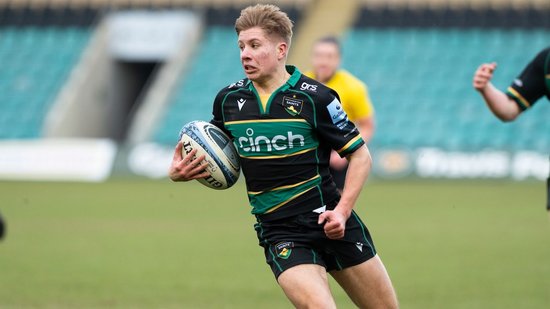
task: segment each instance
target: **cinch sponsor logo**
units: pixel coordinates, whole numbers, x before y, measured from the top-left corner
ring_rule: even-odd
[[[288,131],[286,135],[276,135],[271,138],[262,135],[258,136],[254,136],[254,130],[249,127],[246,131],[246,137],[243,136],[238,139],[239,148],[240,148],[245,152],[258,152],[265,151],[269,152],[274,150],[281,151],[294,148],[297,141],[302,148],[305,144],[305,140],[304,136]]]

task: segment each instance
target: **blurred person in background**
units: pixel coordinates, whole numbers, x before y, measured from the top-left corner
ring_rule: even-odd
[[[341,68],[341,60],[342,50],[340,42],[335,36],[328,36],[319,39],[315,42],[312,49],[311,60],[313,70],[305,73],[306,76],[317,80],[338,93],[343,108],[349,118],[358,128],[365,142],[368,143],[372,138],[375,128],[374,109],[369,96],[367,85],[347,71]],[[334,150],[331,155],[330,164],[330,168],[332,176],[339,190],[343,190],[348,163],[346,159],[340,157]]]
[[[255,228],[260,245],[264,250],[265,258],[284,293],[296,308],[337,308],[329,286],[328,274],[332,275],[359,308],[398,308],[397,299],[388,274],[374,246],[368,230],[353,210],[370,170],[371,162],[370,154],[354,124],[349,121],[334,91],[300,73],[296,67],[285,65],[292,38],[292,21],[278,7],[271,5],[256,5],[243,9],[235,25],[241,62],[246,78],[222,89],[214,99],[212,123],[224,131],[237,142],[250,203],[257,221]],[[182,143],[178,142],[168,175],[174,181],[184,181],[206,177],[204,156],[194,159],[195,151],[182,156]],[[331,149],[338,149],[339,154],[349,159],[350,171],[347,175],[345,190],[340,194],[331,178],[328,168]],[[254,143],[254,139],[271,142]]]
[[[550,101],[550,47],[547,47],[538,53],[532,61],[525,67],[521,73],[504,92],[495,87],[491,82],[494,72],[497,67],[497,63],[485,63],[479,66],[474,74],[473,81],[473,87],[480,93],[489,109],[496,117],[505,122],[513,121],[523,112],[530,108],[541,98],[545,95]],[[550,174],[547,183],[548,196],[547,201],[547,210],[550,211]]]
[[[2,239],[5,233],[5,224],[1,214],[0,212],[0,240]]]

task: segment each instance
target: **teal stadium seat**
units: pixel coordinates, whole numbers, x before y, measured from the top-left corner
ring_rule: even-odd
[[[0,58],[5,60],[0,71],[0,139],[18,139],[37,138],[41,136],[41,131],[45,117],[71,70],[77,62],[85,47],[91,34],[91,30],[82,28],[32,27],[18,28],[6,27],[0,29]]]
[[[239,61],[239,52],[236,42],[234,29],[230,27],[216,26],[207,29],[198,51],[189,70],[181,78],[180,82],[171,99],[165,115],[154,134],[154,140],[159,143],[173,146],[177,141],[179,131],[183,125],[193,120],[200,120],[209,121],[212,117],[212,103],[218,91],[224,87],[245,77]]]
[[[343,66],[367,83],[376,112],[377,131],[370,145],[374,148],[413,148],[433,146],[449,150],[476,151],[485,149],[516,150],[533,150],[548,153],[550,149],[550,107],[544,98],[513,123],[503,124],[492,115],[476,92],[471,88],[472,74],[481,62],[496,61],[499,65],[493,83],[501,89],[505,89],[534,55],[550,43],[550,30],[423,29],[419,28],[412,29],[356,29],[348,32],[343,42]]]
[[[382,29],[354,29],[348,32],[343,42],[344,67],[367,83],[376,113],[377,130],[371,148],[402,148],[437,147],[448,150],[477,151],[485,149],[550,151],[550,109],[544,99],[514,122],[503,124],[492,115],[476,92],[471,87],[472,74],[480,63],[494,60],[500,64],[493,82],[498,88],[505,89],[531,58],[550,41],[550,31],[544,30],[432,29],[408,29],[386,28]],[[154,134],[154,141],[172,146],[176,141],[179,130],[183,124],[196,119],[207,120],[211,118],[212,102],[217,91],[230,83],[240,79],[243,75],[238,59],[234,30],[230,27],[215,26],[208,29],[190,68],[182,78],[173,96],[165,116]]]

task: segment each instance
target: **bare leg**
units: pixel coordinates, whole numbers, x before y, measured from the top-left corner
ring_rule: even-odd
[[[359,308],[379,309],[395,309],[399,307],[396,295],[390,279],[384,266],[377,254],[375,257],[358,265],[353,266],[340,271],[333,271],[330,273],[345,291],[352,300]]]
[[[288,298],[296,308],[309,308],[330,309],[337,308],[329,288],[327,274],[325,268],[321,266],[313,264],[304,264],[295,266],[283,272],[278,279],[279,284]]]

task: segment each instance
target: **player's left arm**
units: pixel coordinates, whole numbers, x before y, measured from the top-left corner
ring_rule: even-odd
[[[349,161],[349,167],[346,176],[344,189],[340,200],[334,210],[327,211],[320,215],[318,221],[319,225],[324,223],[324,229],[327,236],[332,239],[343,238],[345,231],[345,225],[347,220],[351,215],[353,208],[366,179],[370,171],[371,161],[370,154],[356,126],[349,120],[347,115],[339,102],[337,94],[335,92],[324,97],[326,105],[321,104],[317,114],[318,118],[318,132],[323,139],[336,150],[341,157],[346,157]]]
[[[335,209],[331,211],[327,211],[320,215],[319,220],[319,224],[325,223],[324,230],[328,238],[337,239],[344,238],[346,222],[351,215],[353,209],[371,169],[372,161],[369,150],[366,145],[362,145],[352,153],[347,156],[349,163],[349,167],[346,176],[344,189],[340,200]]]

